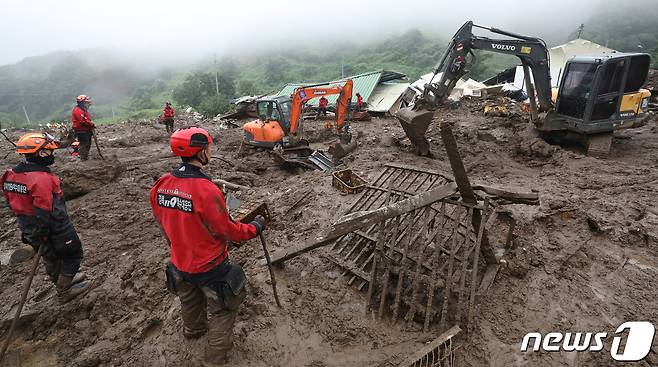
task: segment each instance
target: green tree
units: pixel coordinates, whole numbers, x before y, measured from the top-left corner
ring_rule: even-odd
[[[151,87],[143,86],[136,89],[131,98],[130,103],[130,109],[137,111],[145,109],[150,109],[157,107],[153,100],[153,91]]]
[[[286,80],[286,71],[290,66],[288,62],[285,58],[279,56],[270,58],[266,61],[264,66],[265,76],[265,82],[268,87],[275,87],[285,83],[290,80]]]
[[[242,79],[238,81],[237,86],[237,94],[241,96],[246,95],[254,95],[257,93],[257,89],[254,81],[249,79]]]
[[[173,98],[180,103],[189,105],[197,109],[206,116],[211,116],[228,111],[230,106],[229,99],[235,96],[235,85],[228,73],[218,75],[217,80],[218,82],[216,87],[214,73],[206,72],[196,72],[187,75],[183,82],[174,89]],[[217,89],[221,92],[217,96]]]
[[[208,117],[216,116],[216,115],[228,112],[230,109],[229,99],[224,95],[220,94],[219,96],[215,95],[205,97],[197,108],[199,112]]]
[[[470,68],[469,77],[475,80],[483,80],[491,76],[492,73],[490,66],[491,64],[492,54],[485,52],[481,52],[475,51],[475,59],[472,64]],[[499,72],[503,70],[501,70],[495,71]]]
[[[215,80],[213,74],[206,72],[196,72],[187,75],[181,84],[176,87],[173,92],[173,98],[180,103],[195,107],[199,106],[203,100],[203,99],[216,93],[214,84]]]

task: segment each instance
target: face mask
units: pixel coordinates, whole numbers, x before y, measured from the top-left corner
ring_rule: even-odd
[[[29,162],[41,165],[47,166],[51,165],[55,162],[55,158],[53,154],[45,157],[28,157],[25,159]]]

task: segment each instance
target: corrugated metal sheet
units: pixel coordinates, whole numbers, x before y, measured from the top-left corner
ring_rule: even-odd
[[[357,75],[336,81],[329,82],[329,84],[344,84],[346,79],[352,79],[354,84],[353,89],[353,95],[352,99],[355,104],[356,100],[356,93],[360,93],[366,103],[370,104],[370,98],[373,92],[382,79],[382,75],[385,75],[387,80],[392,80],[391,78],[401,79],[405,74],[381,70],[371,72]],[[296,88],[311,85],[318,84],[320,83],[309,83],[301,84],[289,83],[282,88],[275,96],[291,95]],[[330,104],[335,104],[338,95],[326,96]],[[319,99],[316,98],[308,102],[309,105],[317,106]]]
[[[374,112],[380,112],[384,113],[389,112],[395,113],[391,109],[397,110],[398,106],[398,103],[403,93],[409,85],[409,83],[380,83],[373,92],[368,101],[368,110]]]

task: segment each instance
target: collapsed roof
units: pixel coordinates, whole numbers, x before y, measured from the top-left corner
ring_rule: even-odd
[[[326,84],[337,85],[343,85],[347,79],[352,79],[353,83],[353,97],[359,92],[367,104],[369,111],[376,112],[387,112],[394,108],[399,102],[401,94],[409,84],[396,82],[408,78],[405,74],[393,71],[383,70],[379,70],[357,75],[334,81],[326,82]],[[291,95],[296,88],[320,84],[322,83],[288,83],[278,92],[273,96],[284,96]],[[330,104],[335,104],[338,97],[337,95],[326,96]],[[318,106],[319,99],[313,99],[307,103],[313,106]]]

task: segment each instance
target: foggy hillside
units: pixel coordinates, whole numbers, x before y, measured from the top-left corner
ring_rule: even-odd
[[[269,43],[261,47],[223,47],[212,51],[212,43],[193,52],[184,52],[192,41],[175,42],[164,40],[153,46],[158,50],[124,48],[123,52],[112,48],[83,48],[77,51],[57,51],[41,56],[28,57],[15,64],[0,67],[0,122],[6,125],[22,125],[27,123],[26,112],[31,123],[66,120],[76,94],[90,94],[94,100],[93,114],[96,121],[109,122],[130,117],[137,118],[156,117],[165,99],[173,99],[175,105],[191,105],[207,115],[229,110],[228,100],[242,95],[266,93],[277,90],[286,83],[329,80],[383,68],[406,73],[412,81],[436,64],[446,44],[460,23],[453,27],[447,27],[448,22],[426,23],[402,30],[398,23],[392,23],[391,29],[401,29],[393,34],[387,28],[381,32],[355,33],[348,37],[337,35],[320,35],[314,40],[303,37]],[[579,24],[585,23],[582,37],[622,51],[655,52],[658,41],[658,6],[650,6],[657,1],[645,0],[640,13],[636,3],[618,8],[594,7],[587,19],[579,20],[571,16],[564,19],[573,19],[568,25],[547,27],[548,22],[532,27],[524,18],[513,21],[501,17],[501,25],[490,20],[486,24],[512,31],[544,38],[550,46],[576,38]],[[516,63],[515,58],[479,52],[476,64],[471,69],[471,77],[483,79]],[[216,95],[214,80],[215,67],[220,81],[220,96]],[[167,57],[161,57],[159,43],[171,49]],[[259,43],[260,35],[253,42]]]

